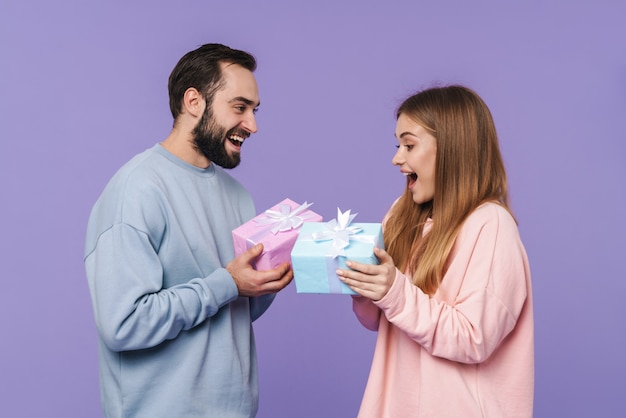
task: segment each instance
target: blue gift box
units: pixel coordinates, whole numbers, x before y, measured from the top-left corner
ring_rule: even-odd
[[[338,221],[334,220],[327,222],[307,222],[303,224],[291,253],[291,258],[297,292],[302,293],[345,294],[356,294],[347,285],[340,281],[335,272],[338,268],[347,269],[345,262],[349,260],[370,264],[380,264],[373,252],[375,247],[383,248],[382,224],[378,223],[349,223],[355,215],[350,216],[349,211],[343,214],[339,211]],[[340,220],[346,214],[350,217]]]

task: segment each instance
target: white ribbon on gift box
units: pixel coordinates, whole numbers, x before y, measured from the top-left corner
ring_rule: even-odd
[[[283,232],[294,229],[298,229],[302,225],[304,221],[312,216],[312,213],[302,214],[305,211],[314,203],[307,203],[306,201],[298,207],[293,209],[287,204],[280,204],[279,206],[280,212],[275,210],[269,209],[264,212],[264,217],[258,217],[253,220],[260,225],[274,225],[270,230],[275,235],[279,232]]]
[[[285,232],[294,229],[300,228],[304,221],[313,216],[313,213],[302,214],[302,212],[307,210],[313,203],[309,203],[305,202],[292,210],[290,205],[285,203],[279,204],[280,212],[275,210],[269,209],[262,214],[253,219],[262,229],[246,239],[246,248],[249,249],[258,243],[269,231],[276,235],[280,232]]]
[[[350,214],[350,209],[343,213],[338,207],[338,214],[337,218],[325,223],[326,230],[312,233],[310,238],[315,241],[325,241],[332,240],[332,244],[328,255],[334,259],[339,256],[346,256],[345,248],[349,246],[351,240],[367,243],[375,244],[375,236],[371,235],[360,235],[363,229],[357,226],[350,226],[350,224],[357,214]]]
[[[362,227],[354,226],[350,226],[350,224],[357,214],[351,214],[349,210],[342,212],[338,207],[338,214],[337,218],[325,223],[325,230],[308,234],[301,234],[300,239],[307,241],[326,241],[333,240],[329,249],[326,255],[326,270],[329,286],[330,293],[345,293],[343,289],[348,289],[347,285],[340,281],[335,272],[338,267],[338,261],[335,260],[339,256],[346,256],[345,250],[350,244],[350,240],[367,243],[376,244],[376,236],[372,235],[360,235],[363,231]]]

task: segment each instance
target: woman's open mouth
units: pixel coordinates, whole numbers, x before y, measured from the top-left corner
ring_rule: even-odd
[[[408,187],[410,188],[414,187],[413,186],[416,182],[418,177],[416,173],[403,173],[407,178]]]

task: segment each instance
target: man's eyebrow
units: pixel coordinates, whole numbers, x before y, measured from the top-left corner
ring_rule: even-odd
[[[238,96],[230,100],[229,103],[231,103],[239,101],[244,103],[248,105],[249,106],[258,107],[260,106],[260,102],[256,103],[251,100],[246,98],[242,96]]]

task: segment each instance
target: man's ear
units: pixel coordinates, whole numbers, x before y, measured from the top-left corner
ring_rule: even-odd
[[[190,87],[185,92],[183,98],[183,105],[184,111],[188,113],[193,117],[199,119],[202,115],[206,106],[204,97],[199,93],[197,89]]]

